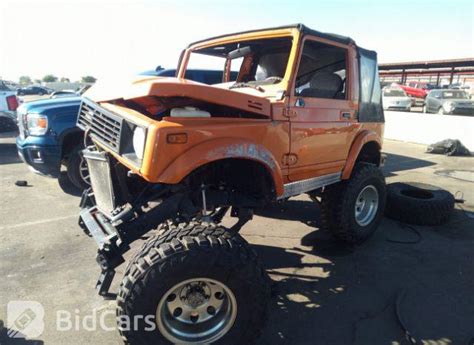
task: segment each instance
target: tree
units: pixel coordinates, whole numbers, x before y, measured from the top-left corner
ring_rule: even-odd
[[[21,76],[19,79],[19,83],[22,85],[27,85],[32,83],[32,81],[30,77],[28,76]]]
[[[95,83],[97,79],[95,77],[91,76],[83,76],[81,79],[82,82],[85,83]]]
[[[43,80],[45,82],[55,82],[59,79],[56,76],[49,74],[45,76],[44,75]]]
[[[60,80],[60,82],[69,83],[70,83],[70,79],[66,77],[61,77]]]

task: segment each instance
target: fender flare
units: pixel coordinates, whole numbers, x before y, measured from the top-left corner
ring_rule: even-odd
[[[276,195],[279,196],[283,194],[283,176],[279,165],[272,153],[263,146],[249,141],[235,138],[222,138],[220,139],[210,140],[197,145],[188,150],[172,162],[163,172],[159,177],[160,182],[174,184],[178,183],[196,169],[206,164],[224,159],[233,158],[249,159],[260,163],[264,165],[272,177]]]
[[[376,133],[372,131],[368,130],[364,130],[355,138],[349,151],[348,158],[344,167],[341,178],[343,180],[349,179],[358,157],[360,152],[365,144],[369,142],[376,142],[380,150],[382,145],[380,136]]]

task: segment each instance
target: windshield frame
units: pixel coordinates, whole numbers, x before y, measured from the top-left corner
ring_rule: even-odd
[[[294,67],[298,48],[298,44],[300,37],[300,31],[295,28],[286,28],[282,29],[266,30],[232,35],[200,42],[192,45],[183,51],[181,57],[178,67],[178,71],[176,75],[179,78],[184,78],[191,55],[196,50],[231,43],[250,41],[260,39],[284,38],[287,37],[292,39],[290,51],[285,72],[282,80],[274,84],[264,84],[260,85],[266,92],[270,92],[272,93],[283,90],[287,91],[290,83],[289,83]]]

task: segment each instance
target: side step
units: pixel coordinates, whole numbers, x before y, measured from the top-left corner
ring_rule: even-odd
[[[341,179],[342,172],[330,174],[316,177],[299,181],[289,183],[284,185],[284,194],[277,199],[282,199],[297,195],[317,189],[332,184],[339,182]]]

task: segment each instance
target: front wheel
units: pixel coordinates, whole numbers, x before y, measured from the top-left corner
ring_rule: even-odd
[[[85,190],[85,189],[90,187],[90,178],[86,160],[82,154],[82,148],[83,147],[79,146],[73,149],[68,158],[66,164],[67,171],[67,175],[69,179],[73,185],[81,190]]]
[[[367,163],[358,163],[354,168],[350,179],[328,187],[323,191],[321,202],[321,222],[322,228],[328,230],[338,238],[344,241],[352,243],[360,243],[369,238],[375,231],[382,218],[385,206],[386,196],[386,192],[385,179],[381,171],[377,166]]]
[[[438,114],[441,115],[445,115],[445,113],[443,107],[440,107],[438,110]]]
[[[206,344],[210,343],[227,344],[251,344],[263,330],[270,293],[268,278],[255,253],[240,235],[232,235],[223,228],[214,224],[198,223],[174,226],[163,233],[149,239],[135,256],[126,271],[117,300],[117,318],[121,334],[128,344]],[[137,324],[131,325],[123,320],[137,320]]]

